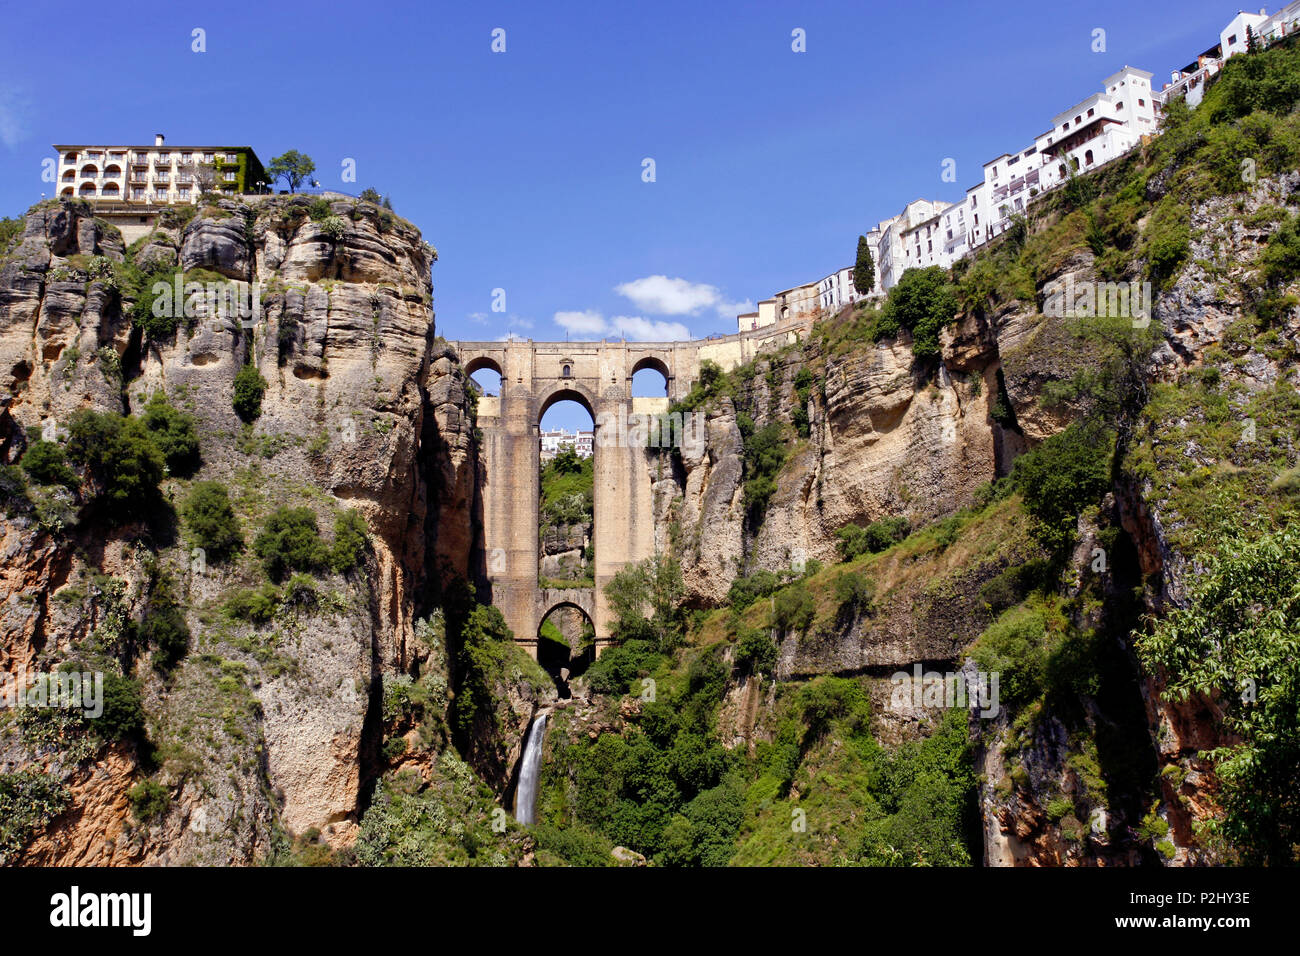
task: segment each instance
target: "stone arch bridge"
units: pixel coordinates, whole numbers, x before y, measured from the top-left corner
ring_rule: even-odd
[[[655,536],[650,459],[643,446],[621,440],[630,416],[659,414],[688,393],[706,359],[728,370],[749,361],[756,355],[798,340],[808,331],[806,323],[785,323],[750,332],[702,340],[661,343],[627,342],[535,342],[528,340],[452,343],[467,377],[486,367],[501,375],[500,395],[479,397],[476,420],[481,433],[482,560],[493,604],[501,610],[516,639],[536,658],[539,627],[550,611],[561,606],[578,607],[595,629],[597,654],[610,643],[612,617],[603,588],[620,569],[655,554]],[[595,424],[594,477],[594,588],[541,588],[539,581],[539,424],[549,407],[561,400],[575,400],[587,410]],[[664,398],[632,398],[632,377],[646,367],[658,371],[668,384]]]

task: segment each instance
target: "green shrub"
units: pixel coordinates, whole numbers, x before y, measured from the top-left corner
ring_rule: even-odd
[[[0,256],[4,255],[9,245],[21,236],[25,227],[25,219],[21,217],[10,218],[6,217],[0,217]]]
[[[169,403],[163,391],[157,391],[150,398],[144,409],[142,420],[153,436],[165,459],[170,473],[181,476],[191,474],[199,464],[199,441],[194,417],[177,409]]]
[[[1024,563],[1008,567],[980,587],[980,596],[993,613],[999,613],[1023,601],[1028,594],[1039,588],[1045,588],[1051,585],[1051,564],[1043,559],[1032,559]]]
[[[742,611],[754,603],[759,597],[766,597],[775,592],[782,584],[781,577],[770,571],[760,569],[747,576],[734,579],[728,593],[728,604],[737,611]]]
[[[148,273],[132,272],[134,302],[131,312],[132,324],[143,332],[147,339],[153,341],[166,341],[174,335],[184,314],[184,303],[174,301],[174,291],[177,275],[184,281],[183,271],[172,269],[161,268]],[[168,291],[154,290],[158,285],[165,285]]]
[[[1167,198],[1159,204],[1149,218],[1144,234],[1144,245],[1151,281],[1158,286],[1167,287],[1189,253],[1191,236],[1189,212],[1186,207]]]
[[[151,433],[140,419],[82,409],[70,420],[67,453],[69,459],[86,467],[99,490],[99,496],[106,505],[109,519],[124,519],[141,515],[158,502],[158,486],[165,473],[165,460]]]
[[[852,733],[860,732],[869,726],[870,712],[870,702],[858,681],[852,678],[821,676],[800,688],[797,699],[797,705],[810,735],[814,739],[826,733],[835,722],[843,721],[846,730]]]
[[[1061,432],[1046,439],[1036,449],[1016,459],[1011,478],[1024,500],[1025,509],[1033,518],[1033,534],[1044,546],[1057,553],[1067,550],[1074,539],[1078,516],[1084,507],[1097,503],[1110,485],[1110,462],[1114,438],[1101,426],[1075,422]]]
[[[615,617],[613,635],[618,641],[649,640],[662,652],[670,651],[679,645],[684,637],[685,621],[681,606],[685,587],[680,566],[676,559],[663,554],[657,554],[636,564],[624,567],[605,585],[605,593]]]
[[[744,445],[744,498],[750,521],[756,524],[761,523],[768,503],[777,486],[775,479],[786,461],[787,451],[782,427],[779,422],[774,422],[757,429],[753,420],[743,413],[737,417]]]
[[[152,780],[145,780],[131,787],[127,794],[132,813],[138,823],[146,823],[161,817],[166,811],[170,803],[171,796],[168,788]]]
[[[878,800],[881,814],[868,821],[858,849],[858,861],[870,865],[968,866],[971,861],[967,847],[971,836],[967,823],[976,785],[965,711],[955,708],[945,713],[936,731],[924,740],[906,742],[880,761],[879,784],[871,789]]]
[[[253,364],[244,364],[236,375],[233,382],[233,408],[244,422],[251,422],[260,416],[262,398],[268,383]]]
[[[3,505],[3,513],[9,516],[30,508],[32,504],[23,473],[19,467],[4,465],[0,467],[0,505]]]
[[[239,522],[230,502],[226,487],[218,481],[200,481],[193,485],[181,509],[181,513],[190,537],[192,545],[204,549],[207,560],[218,561],[224,560],[242,549],[243,540]]]
[[[1279,530],[1267,530],[1243,517],[1244,526],[1205,536],[1193,566],[1198,570],[1188,589],[1187,602],[1156,621],[1150,635],[1137,640],[1138,654],[1150,673],[1158,668],[1167,675],[1167,697],[1178,704],[1196,697],[1214,700],[1224,711],[1224,728],[1235,742],[1207,753],[1222,784],[1223,818],[1210,824],[1242,854],[1245,862],[1295,865],[1300,844],[1300,805],[1296,801],[1295,770],[1300,754],[1296,701],[1300,696],[1300,531],[1294,522]]]
[[[191,635],[183,614],[178,607],[165,606],[150,610],[137,628],[137,634],[143,645],[154,649],[153,662],[156,669],[165,673],[171,670],[187,653]]]
[[[1294,215],[1287,218],[1271,236],[1260,258],[1261,273],[1266,282],[1279,285],[1287,283],[1300,274],[1300,215]]]
[[[79,484],[78,476],[67,466],[64,450],[58,443],[40,440],[30,444],[20,462],[22,468],[32,480],[41,485],[61,485],[75,490]]]
[[[918,357],[930,357],[939,355],[939,329],[955,320],[958,304],[955,289],[949,284],[946,270],[937,265],[922,269],[909,269],[904,272],[899,281],[890,291],[883,310],[882,320],[885,324],[908,329],[913,335],[913,354]]]
[[[284,587],[284,606],[309,611],[315,609],[319,602],[315,580],[306,574],[294,573]]]
[[[37,770],[26,770],[12,773],[0,773],[0,865],[13,865],[22,848],[70,803],[70,794],[67,787],[53,776]]]
[[[848,561],[867,553],[879,553],[904,540],[910,532],[910,523],[907,518],[899,516],[877,520],[864,528],[855,524],[849,524],[837,531],[837,547],[843,560]]]
[[[812,624],[816,611],[816,601],[803,583],[799,582],[777,593],[774,603],[773,614],[773,622],[776,627],[786,632],[805,631]]]
[[[841,610],[846,613],[863,614],[871,613],[874,607],[875,593],[875,584],[864,575],[850,571],[843,571],[834,579],[833,590],[834,597]]]
[[[362,515],[354,509],[349,509],[337,514],[335,522],[335,536],[331,551],[331,565],[336,572],[346,574],[358,566],[364,558],[368,543],[368,528]]]
[[[672,411],[679,412],[692,411],[700,408],[720,395],[734,393],[734,381],[721,367],[711,360],[706,359],[701,362],[698,376],[689,393],[683,400],[673,406]]]
[[[106,670],[103,675],[103,713],[97,718],[93,718],[95,728],[101,738],[109,741],[141,735],[144,729],[144,713],[142,692],[138,680],[120,675]]]
[[[224,606],[226,613],[237,619],[259,624],[265,623],[272,618],[282,602],[282,594],[274,584],[264,583],[255,589],[240,589],[233,592],[226,599]]]
[[[1048,661],[1047,642],[1047,618],[1039,607],[1019,606],[1006,612],[984,632],[973,646],[971,655],[983,673],[999,673],[999,695],[1003,705],[1014,706],[1030,701],[1043,691]]]
[[[287,571],[315,572],[328,565],[331,556],[328,548],[319,536],[315,513],[306,506],[297,508],[279,507],[267,517],[262,530],[254,540],[253,546],[268,575],[275,581],[281,580]]]
[[[651,675],[665,662],[651,642],[643,640],[630,640],[618,646],[606,649],[587,671],[588,685],[593,692],[605,694],[625,694],[634,680]]]
[[[765,629],[742,627],[738,633],[734,654],[734,664],[741,673],[771,673],[777,661],[779,649]]]
[[[572,867],[606,867],[614,865],[612,846],[607,838],[585,827],[575,826],[562,829],[549,825],[541,824],[533,830],[539,853],[553,858],[557,861]]]

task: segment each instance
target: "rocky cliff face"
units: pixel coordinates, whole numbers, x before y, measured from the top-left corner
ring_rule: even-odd
[[[113,528],[85,519],[61,524],[12,507],[5,521],[0,664],[8,674],[49,669],[144,611],[160,568],[181,584],[192,639],[189,657],[165,680],[140,659],[123,662],[143,683],[152,756],[121,745],[55,771],[67,791],[65,805],[23,857],[33,863],[250,862],[269,853],[276,830],[322,829],[332,845],[346,845],[355,831],[365,781],[374,775],[383,677],[412,667],[414,618],[429,606],[422,591],[431,572],[468,575],[476,478],[472,431],[461,370],[434,338],[430,270],[436,254],[411,225],[368,203],[268,197],[256,205],[222,199],[188,220],[175,214],[128,254],[115,231],[77,203],[46,203],[29,213],[22,239],[0,266],[0,369],[4,370],[3,453],[13,463],[27,445],[30,427],[63,429],[78,408],[130,413],[159,391],[197,420],[203,462],[195,479],[219,480],[229,488],[249,544],[263,517],[277,506],[309,507],[327,534],[335,513],[355,508],[370,530],[365,569],[350,575],[323,574],[309,600],[280,606],[267,626],[255,628],[221,612],[232,591],[260,580],[255,555],[224,563],[197,561],[177,529],[137,524]],[[116,267],[133,265],[171,279],[173,269],[217,294],[181,320],[174,335],[142,336]],[[127,812],[127,789],[149,775],[151,763],[171,802],[161,821],[145,826]],[[242,423],[231,406],[234,376],[248,364],[267,382],[256,423]],[[2,769],[52,768],[47,754],[10,724]],[[162,490],[177,505],[189,483],[169,478]],[[241,319],[239,298],[256,313]]]
[[[656,490],[661,547],[677,547],[690,601],[696,607],[723,607],[734,579],[760,569],[779,573],[810,559],[836,561],[835,534],[842,526],[902,515],[916,529],[973,504],[979,486],[1007,474],[1014,457],[1065,428],[1082,409],[1058,387],[1104,356],[1068,319],[1044,314],[1042,301],[1005,301],[966,312],[943,333],[938,363],[915,363],[906,341],[836,347],[833,333],[762,358],[738,376],[736,392],[707,405],[707,442],[699,455],[684,454],[675,469],[660,469]],[[1168,701],[1160,675],[1141,672],[1132,649],[1140,615],[1183,604],[1196,517],[1184,497],[1195,480],[1166,470],[1120,477],[1103,511],[1080,524],[1078,547],[1065,574],[1070,594],[1093,593],[1098,608],[1074,623],[1106,637],[1095,659],[1099,683],[1066,712],[1047,708],[1027,738],[1006,713],[996,721],[974,720],[986,860],[990,865],[1118,865],[1204,862],[1210,858],[1194,836],[1196,825],[1215,813],[1217,783],[1201,751],[1225,744],[1221,709],[1211,700]],[[917,664],[960,668],[965,649],[997,616],[984,589],[1002,572],[1041,556],[1018,512],[993,513],[963,528],[953,547],[918,546],[892,551],[872,566],[878,597],[870,613],[845,615],[807,632],[780,634],[777,682],[828,674],[858,674],[875,680]],[[1192,208],[1189,263],[1169,288],[1155,291],[1153,316],[1161,334],[1147,376],[1173,384],[1208,366],[1234,395],[1244,427],[1253,399],[1294,381],[1293,356],[1300,322],[1293,307],[1281,330],[1260,335],[1249,319],[1256,306],[1248,291],[1255,260],[1279,218],[1295,212],[1300,173],[1260,182],[1246,198],[1214,199]],[[760,523],[746,516],[743,416],[759,427],[778,419],[793,429],[802,404],[807,435],[790,450]],[[719,733],[735,747],[763,738],[766,688],[751,679],[730,689],[720,717]],[[1061,254],[1036,284],[1083,287],[1103,281],[1093,254],[1081,243]],[[1192,466],[1218,466],[1183,416],[1146,422],[1150,442],[1179,441]],[[1103,545],[1111,565],[1097,575],[1093,559]],[[1275,433],[1257,443],[1274,449],[1290,441]],[[1130,604],[1145,583],[1146,604]]]
[[[1024,439],[991,416],[998,398],[999,345],[1002,328],[1014,327],[971,316],[946,334],[943,362],[935,369],[915,365],[908,340],[844,352],[828,351],[818,339],[758,360],[741,394],[709,409],[702,452],[683,456],[681,473],[663,475],[656,487],[661,529],[678,522],[686,582],[691,602],[703,606],[721,605],[735,576],[759,569],[779,571],[800,560],[837,561],[836,533],[848,523],[866,525],[881,518],[903,516],[917,527],[973,503],[975,489],[1007,473],[1010,448],[1024,448]],[[795,444],[760,523],[747,522],[742,491],[745,474],[738,414],[750,415],[757,428],[777,419],[789,423],[799,403],[795,375],[804,368],[818,369],[807,399],[808,438]]]

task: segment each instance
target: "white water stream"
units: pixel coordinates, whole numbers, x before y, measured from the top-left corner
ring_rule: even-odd
[[[535,824],[535,806],[542,754],[542,748],[549,711],[543,709],[535,717],[529,729],[522,756],[519,780],[516,793],[515,812],[517,821],[524,824]]]

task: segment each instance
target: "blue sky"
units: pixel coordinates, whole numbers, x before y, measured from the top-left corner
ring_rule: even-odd
[[[66,3],[57,7],[5,1],[0,12],[0,214],[15,215],[53,189],[39,177],[52,142],[140,143],[161,130],[170,144],[251,144],[264,161],[293,147],[314,157],[322,186],[352,192],[375,186],[439,249],[433,295],[439,333],[449,338],[495,339],[510,333],[536,339],[700,336],[734,330],[736,308],[851,263],[858,234],[918,196],[956,200],[978,179],[983,161],[1029,142],[1057,113],[1101,88],[1101,79],[1128,63],[1162,78],[1212,44],[1237,7],[1218,0],[1099,0],[1087,4],[930,2],[550,3],[245,5],[229,16],[213,3]],[[957,183],[941,182],[941,162],[956,159]],[[344,159],[356,160],[357,183],[340,181]],[[494,28],[505,29],[506,52],[491,52]],[[806,30],[806,53],[790,49],[795,28]],[[206,52],[191,51],[195,28],[206,30]],[[505,289],[505,312],[492,312],[494,289]],[[1106,30],[1106,52],[1091,50],[1097,28]],[[645,158],[654,159],[656,182],[641,179]]]

